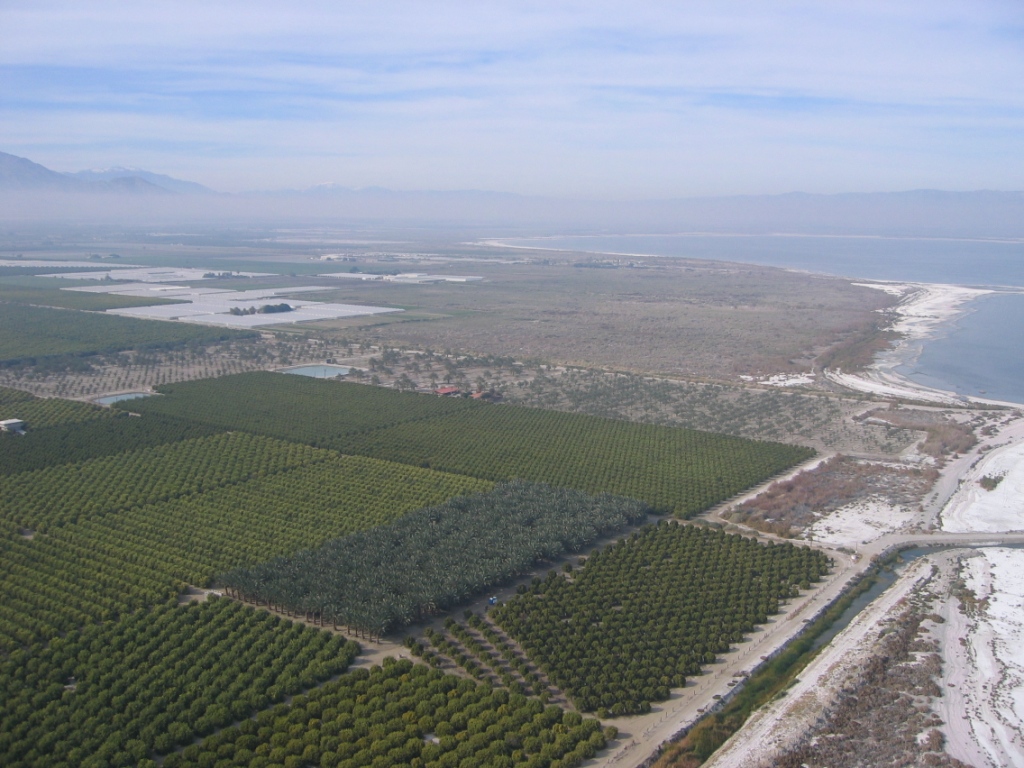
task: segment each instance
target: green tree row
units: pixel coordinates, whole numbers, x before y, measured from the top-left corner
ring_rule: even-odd
[[[223,433],[205,437],[21,473],[0,478],[0,516],[35,531],[45,531],[54,527],[132,508],[139,505],[182,497],[330,458],[336,454],[308,446],[242,433]]]
[[[627,422],[576,414],[484,404],[455,399],[266,373],[256,373],[161,387],[164,396],[134,403],[131,408],[197,419],[218,426],[308,442],[322,447],[497,481],[519,478],[595,493],[606,492],[640,499],[660,510],[688,517],[814,454],[810,449],[690,430]]]
[[[274,765],[302,767],[343,768],[407,766],[411,768],[514,768],[571,768],[598,754],[614,731],[603,732],[599,722],[520,695],[443,673],[409,661],[386,658],[382,667],[355,670],[305,695],[294,697],[290,706],[278,705],[237,726],[223,731],[166,758],[164,768],[216,765],[267,768]]]
[[[696,431],[627,422],[575,414],[498,405],[486,406],[437,419],[411,423],[348,437],[340,450],[494,480],[521,478],[594,493],[607,492],[643,500],[661,512],[671,512],[683,517],[695,514],[814,454],[810,449],[774,443],[766,443]]]
[[[18,651],[0,661],[0,763],[6,766],[134,766],[154,752],[165,753],[314,686],[346,670],[359,651],[358,645],[337,635],[292,623],[223,598],[202,603],[140,611],[113,622],[91,625],[70,633],[31,653]]]
[[[786,544],[759,544],[755,539],[727,534],[709,527],[663,523],[648,527],[588,558],[583,568],[564,577],[552,571],[545,580],[537,579],[524,592],[491,612],[492,618],[545,670],[552,682],[566,692],[581,710],[627,714],[648,711],[651,702],[667,699],[670,689],[684,686],[686,676],[699,674],[701,668],[779,610],[780,603],[821,578],[830,566],[828,557],[818,550]]]
[[[116,454],[126,453],[154,446],[207,436],[223,431],[217,427],[159,414],[148,414],[143,418],[129,417],[127,413],[107,410],[116,417],[96,419],[39,428],[33,422],[26,434],[5,439],[0,434],[0,475],[14,474]]]
[[[0,405],[3,419],[16,418],[26,422],[26,432],[53,426],[109,418],[116,414],[112,410],[93,404],[54,398],[46,399],[37,398],[10,404]],[[13,439],[11,435],[0,434],[0,439]]]
[[[5,406],[16,403],[29,402],[38,399],[33,395],[26,391],[5,387],[0,387],[0,406]]]
[[[578,551],[599,537],[645,518],[649,509],[638,501],[607,495],[591,496],[575,491],[520,481],[500,484],[490,492],[454,498],[444,504],[416,511],[388,525],[328,542],[318,548],[228,573],[221,578],[225,585],[244,599],[265,602],[306,613],[374,635],[459,604],[486,587],[504,583],[530,569],[538,560]]]
[[[0,302],[0,327],[5,331],[0,337],[0,365],[32,364],[50,356],[73,355],[77,356],[107,353],[128,349],[169,348],[192,342],[210,342],[235,338],[254,337],[254,333],[189,324],[137,319],[107,314],[22,305]]]
[[[122,406],[143,413],[160,413],[193,419],[228,429],[239,429],[328,448],[343,448],[344,436],[423,419],[430,419],[467,409],[473,410],[484,407],[474,401],[404,393],[372,386],[343,382],[325,381],[302,376],[265,372],[251,372],[216,378],[169,384],[158,389],[165,396],[136,400]]]
[[[372,528],[407,513],[461,494],[488,490],[488,482],[360,457],[345,457],[321,450],[324,460],[160,503],[124,508],[116,514],[89,517],[50,530],[48,534],[25,538],[12,524],[0,539],[0,586],[6,597],[0,604],[0,649],[10,649],[49,638],[90,621],[109,620],[125,612],[172,600],[187,585],[207,586],[217,572],[243,565],[251,565],[314,546],[342,534]],[[241,434],[241,447],[254,437]],[[316,451],[305,446],[294,446],[305,451]]]

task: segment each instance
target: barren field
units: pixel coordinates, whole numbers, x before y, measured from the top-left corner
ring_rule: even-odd
[[[920,507],[920,503],[939,475],[938,470],[893,462],[864,461],[837,455],[812,469],[775,483],[763,493],[738,505],[730,512],[723,515],[726,519],[755,529],[788,537],[804,535],[838,544],[853,545],[896,529],[913,519],[913,507]],[[849,536],[835,535],[845,531],[858,537],[851,541],[846,540]]]

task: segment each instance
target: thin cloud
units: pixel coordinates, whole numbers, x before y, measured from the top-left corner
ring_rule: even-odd
[[[0,10],[0,148],[64,169],[124,163],[182,175],[201,169],[195,180],[225,190],[301,186],[332,180],[346,185],[409,188],[488,187],[516,192],[603,196],[912,188],[916,186],[1024,188],[1024,168],[1006,158],[1024,156],[1024,67],[1022,10],[1017,2],[813,3],[588,3],[303,3],[289,9],[276,2],[82,3],[8,0]]]

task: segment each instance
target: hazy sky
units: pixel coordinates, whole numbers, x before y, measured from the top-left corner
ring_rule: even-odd
[[[394,2],[214,2],[0,0],[0,149],[64,171],[126,164],[188,178],[225,191],[309,186],[323,182],[404,189],[485,189],[564,196],[634,198],[746,193],[872,191],[914,189],[1024,189],[1024,1],[903,0],[702,2]]]

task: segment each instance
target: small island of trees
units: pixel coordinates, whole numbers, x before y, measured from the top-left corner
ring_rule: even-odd
[[[233,307],[229,309],[229,314],[237,316],[259,314],[264,314],[288,312],[293,311],[293,307],[286,303],[271,305],[264,305],[258,308],[254,306],[247,308]]]

